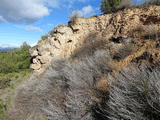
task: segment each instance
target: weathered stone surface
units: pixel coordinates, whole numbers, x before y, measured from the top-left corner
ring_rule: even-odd
[[[85,41],[87,37],[91,34],[98,34],[99,37],[104,39],[106,40],[110,38],[116,38],[120,37],[124,38],[132,36],[134,36],[133,32],[134,33],[136,34],[135,37],[139,34],[144,34],[148,32],[152,32],[152,29],[154,29],[156,33],[156,31],[160,30],[160,17],[159,10],[160,12],[160,7],[156,6],[151,6],[151,7],[143,9],[136,8],[132,9],[127,9],[113,14],[101,15],[97,17],[85,18],[79,18],[75,19],[74,23],[69,23],[68,25],[58,26],[53,30],[53,34],[48,39],[39,41],[36,47],[31,48],[30,52],[32,57],[33,57],[33,64],[30,66],[35,70],[40,71],[44,71],[51,61],[53,59],[57,57],[63,58],[67,58],[72,54],[74,50],[80,48],[81,46]],[[118,48],[120,47],[115,44],[113,42],[110,48],[116,48],[116,45]],[[150,28],[151,24],[153,25],[154,23],[154,27]]]

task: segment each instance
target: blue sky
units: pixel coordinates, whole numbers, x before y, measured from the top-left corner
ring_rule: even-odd
[[[17,46],[21,45],[24,41],[31,45],[35,44],[39,40],[40,40],[42,35],[46,34],[56,26],[56,25],[61,24],[67,24],[70,15],[76,10],[78,11],[86,17],[88,17],[94,14],[98,15],[102,13],[99,10],[99,8],[101,0],[11,0],[0,0],[0,47],[6,46],[8,45],[13,46]],[[134,0],[137,1],[141,1],[139,0]]]

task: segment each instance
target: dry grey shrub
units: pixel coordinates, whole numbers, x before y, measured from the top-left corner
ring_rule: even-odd
[[[48,84],[46,88],[50,88],[50,87],[54,88],[53,93],[57,94],[63,94],[64,98],[64,100],[61,104],[56,102],[58,101],[58,100],[50,104],[49,104],[47,108],[45,107],[42,109],[46,112],[43,113],[48,117],[49,120],[58,120],[62,119],[67,120],[94,120],[92,111],[92,107],[95,103],[96,102],[94,98],[91,94],[94,92],[94,88],[96,81],[100,80],[100,79],[103,74],[107,74],[110,70],[111,69],[106,66],[106,60],[110,61],[111,59],[109,55],[106,51],[100,50],[101,51],[96,51],[93,56],[87,57],[87,56],[81,59],[76,63],[75,64],[71,64],[65,61],[62,62],[56,61],[53,62],[51,67],[47,70],[45,80]]]
[[[71,58],[80,58],[80,59],[85,56],[92,56],[95,52],[96,51],[103,50],[107,51],[106,47],[105,46],[108,42],[107,40],[101,39],[96,39],[97,35],[96,33],[92,34],[91,34],[85,38],[85,40],[82,46],[74,51],[71,56]]]
[[[144,37],[148,39],[158,40],[159,38],[159,33],[157,29],[155,24],[151,23],[147,26],[144,26],[143,30],[144,28],[144,30],[147,35]]]
[[[110,86],[109,91],[104,98],[104,100],[102,104],[98,105],[98,106],[95,111],[96,111],[97,115],[101,117],[101,120],[159,120],[160,118],[160,70],[156,69],[148,68],[142,65],[140,68],[134,67],[126,69],[123,70],[115,79],[116,82]]]
[[[133,48],[135,47],[131,45],[126,46],[128,45],[124,46],[124,47],[119,49],[113,56],[113,59],[119,60],[123,59],[128,56],[134,53],[136,49],[137,48]]]

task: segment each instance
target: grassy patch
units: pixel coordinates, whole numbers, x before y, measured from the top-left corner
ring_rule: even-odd
[[[9,87],[13,88],[16,87],[16,86],[19,82],[25,80],[23,79],[27,79],[28,75],[33,72],[32,71],[31,69],[27,69],[19,72],[7,73],[9,74],[0,73],[0,89],[4,89]]]
[[[1,93],[3,94],[0,94],[0,95],[4,95],[4,94],[8,97],[4,98],[3,99],[5,100],[2,100],[2,98],[0,98],[0,120],[4,117],[6,111],[7,111],[12,100],[12,96],[14,92],[14,89],[19,85],[25,80],[28,79],[28,78],[32,72],[32,70],[28,69],[20,72],[17,72],[5,74],[0,73],[0,90],[5,91]]]

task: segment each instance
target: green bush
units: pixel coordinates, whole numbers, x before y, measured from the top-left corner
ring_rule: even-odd
[[[121,1],[121,0],[101,0],[101,4],[100,9],[102,12],[106,14],[107,13],[109,13],[117,11],[118,10],[116,8],[120,5]]]
[[[15,49],[10,51],[6,53],[0,53],[0,89],[5,89],[3,88],[9,87],[11,86],[11,82],[19,78],[19,77],[23,77],[22,74],[22,72],[28,73],[29,70],[30,72],[31,57],[29,53],[30,46],[25,43],[20,47],[22,48],[18,49]]]
[[[5,74],[9,73],[16,72],[26,69],[29,69],[30,67],[31,61],[31,57],[29,53],[29,50],[30,46],[21,46],[21,48],[19,49],[15,49],[7,53],[0,53],[0,73],[7,73]]]
[[[45,35],[41,36],[41,39],[44,40],[48,39],[48,35]]]
[[[0,89],[3,89],[10,86],[11,78],[8,76],[2,76],[4,77],[0,77]]]
[[[52,35],[52,38],[55,33],[55,31],[53,30],[51,30],[50,33],[51,37]]]
[[[122,9],[130,7],[132,3],[132,0],[101,0],[101,4],[100,9],[104,14],[115,12]]]
[[[16,87],[17,85],[18,84],[22,81],[26,79],[31,72],[32,74],[32,70],[30,69],[26,69],[18,72],[14,72],[5,74],[4,73],[0,73],[0,89],[4,89],[9,87],[12,88]]]

